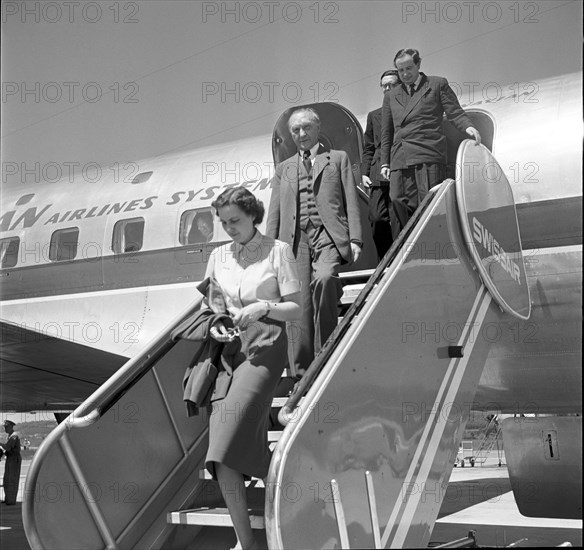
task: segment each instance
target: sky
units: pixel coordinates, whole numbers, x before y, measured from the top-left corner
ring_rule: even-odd
[[[381,105],[380,74],[392,66],[394,54],[402,47],[418,48],[424,73],[448,77],[463,104],[473,95],[502,93],[517,82],[523,82],[582,70],[582,0],[526,1],[408,1],[384,0],[287,2],[267,1],[247,2],[159,1],[17,1],[2,2],[2,187],[41,181],[39,174],[82,169],[92,163],[112,165],[262,134],[270,134],[279,115],[291,106],[320,101],[336,101],[359,116]]]

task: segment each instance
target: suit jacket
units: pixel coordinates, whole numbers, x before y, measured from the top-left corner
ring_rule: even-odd
[[[312,168],[313,188],[316,206],[324,226],[331,237],[345,263],[352,262],[351,240],[362,242],[360,213],[356,188],[349,158],[345,151],[328,149],[320,145]],[[296,154],[278,165],[272,183],[272,192],[266,229],[266,235],[283,241],[291,245],[296,255],[300,236],[299,201],[299,184],[300,156]]]
[[[364,136],[364,144],[361,168],[361,173],[369,177],[372,182],[372,186],[389,185],[388,181],[381,177],[380,171],[381,167],[380,156],[381,150],[381,131],[382,107],[368,113],[367,118],[366,130]]]
[[[444,77],[428,76],[422,73],[422,78],[418,90],[411,97],[403,85],[394,88],[384,95],[382,110],[381,164],[390,164],[391,170],[403,169],[416,164],[427,163],[446,164],[446,139],[442,126],[444,113],[453,125],[462,132],[472,125],[458,101],[456,96]]]

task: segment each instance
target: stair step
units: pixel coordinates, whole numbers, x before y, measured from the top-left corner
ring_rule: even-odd
[[[283,407],[289,398],[287,397],[275,397],[277,398],[273,398],[272,405],[272,407],[276,408],[280,408]]]
[[[246,482],[248,487],[254,487],[258,489],[265,489],[264,481],[260,478],[252,477],[251,480]],[[203,469],[199,471],[199,479],[207,480],[211,480],[213,479],[211,475],[207,469]]]
[[[367,270],[351,271],[339,273],[339,277],[343,282],[348,281],[354,281],[356,280],[367,281],[375,271],[375,269],[365,269]]]
[[[365,286],[365,282],[361,284],[348,284],[343,287],[343,294],[340,300],[342,305],[352,304]]]
[[[340,300],[341,306],[347,306],[353,303],[365,286],[370,277],[374,272],[376,270],[370,269],[372,270],[365,270],[339,273],[339,276],[343,285],[343,294]]]
[[[190,525],[221,526],[224,527],[233,527],[233,523],[229,514],[227,508],[200,508],[196,509],[169,512],[167,515],[167,523],[173,524]],[[264,514],[263,509],[248,509],[252,529],[265,529]]]
[[[272,405],[273,408],[280,408],[284,406],[289,398],[289,396],[285,397],[277,397],[273,398]],[[305,397],[301,397],[299,403],[300,404],[301,404]]]
[[[268,431],[268,441],[271,442],[277,442],[280,438],[283,432],[281,431]]]

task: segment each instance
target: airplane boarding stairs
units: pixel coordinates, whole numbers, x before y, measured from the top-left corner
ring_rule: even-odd
[[[427,197],[389,251],[281,411],[285,429],[269,436],[276,444],[266,485],[255,479],[247,490],[254,529],[264,529],[268,548],[374,548],[427,546],[437,517],[489,347],[488,327],[512,316],[529,317],[529,302],[513,200],[507,181],[461,180],[447,180]],[[182,397],[182,376],[192,354],[192,342],[171,340],[172,329],[200,307],[196,302],[162,333],[145,354],[130,361],[51,433],[35,457],[26,482],[23,511],[25,529],[32,549],[229,548],[235,540],[229,517],[224,509],[217,484],[203,472],[207,440],[207,412],[188,419]],[[495,162],[486,149],[463,142],[458,164]],[[473,249],[484,233],[496,236],[501,251]]]

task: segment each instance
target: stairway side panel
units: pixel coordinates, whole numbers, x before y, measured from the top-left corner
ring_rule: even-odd
[[[54,550],[76,549],[83,550],[102,550],[105,545],[97,527],[85,502],[85,496],[80,492],[84,489],[76,482],[60,447],[55,446],[50,454],[50,458],[35,485],[24,498],[33,498],[34,515],[37,520],[37,528],[38,540],[29,540],[32,549],[42,548]],[[81,547],[78,541],[84,541]],[[57,531],[55,525],[61,526]]]
[[[181,486],[186,478],[198,477],[197,472],[203,454],[198,447],[207,445],[206,433],[208,420],[206,413],[188,419],[182,396],[182,377],[192,354],[192,345],[181,341],[150,371],[132,387],[95,423],[87,427],[68,430],[67,435],[74,457],[84,475],[84,481],[78,481],[66,465],[59,445],[55,445],[44,458],[35,495],[35,518],[39,532],[52,533],[48,539],[56,537],[52,517],[67,517],[65,524],[88,523],[85,501],[89,499],[98,506],[114,539],[123,539],[122,547],[129,547],[151,527],[153,518],[165,517],[168,501],[180,499],[181,492],[190,493],[196,488]],[[61,529],[63,538],[55,541],[54,548],[95,548],[84,536],[70,537]],[[47,498],[46,489],[49,485],[60,491],[61,498]],[[195,465],[184,459],[188,455],[197,456]],[[168,479],[173,470],[181,482]],[[69,539],[75,541],[71,546]]]
[[[325,388],[311,390],[304,405],[305,415],[297,424],[280,471],[278,512],[283,548],[334,548],[340,545],[331,484],[332,478],[337,481],[344,510],[351,548],[373,547],[371,515],[367,502],[365,471],[372,472],[382,535],[387,524],[392,522],[386,538],[395,536],[395,528],[412,510],[404,507],[413,492],[424,492],[423,507],[413,512],[422,532],[417,534],[420,545],[429,535],[429,528],[438,512],[442,498],[441,483],[448,478],[463,426],[466,421],[487,348],[476,327],[469,332],[469,323],[475,323],[479,285],[477,279],[457,257],[458,242],[453,242],[443,201],[437,208],[416,241],[405,244],[401,252],[405,261],[392,280],[382,280],[357,319],[350,335],[332,359],[334,372]],[[448,347],[462,344],[473,348],[477,357],[463,365],[448,357]],[[490,311],[490,297],[483,290],[482,318]],[[428,480],[420,480],[418,474],[422,468],[431,468]],[[423,457],[433,452],[436,456],[429,467]]]

